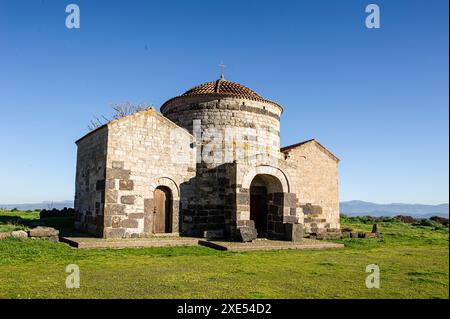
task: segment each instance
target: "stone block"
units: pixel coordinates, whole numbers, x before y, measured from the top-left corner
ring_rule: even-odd
[[[119,190],[129,190],[129,191],[134,189],[134,184],[133,180],[119,180]]]
[[[381,238],[381,234],[379,230],[378,224],[373,224],[372,232],[370,232],[375,234],[377,238]]]
[[[105,208],[104,215],[124,215],[125,213],[124,208],[125,210],[125,206],[121,204],[105,204]]]
[[[115,168],[107,168],[106,173],[107,179],[120,179],[125,180],[129,179],[130,175],[130,170],[127,170]]]
[[[18,238],[26,238],[28,237],[28,233],[22,230],[18,230],[16,231],[12,231],[11,233],[11,237]]]
[[[309,203],[306,204],[301,206],[305,215],[318,215],[318,216],[322,214],[322,207],[317,205],[313,205]]]
[[[48,237],[57,236],[59,235],[59,231],[53,228],[49,227],[44,227],[41,226],[37,227],[28,231],[28,235],[31,237]]]
[[[111,227],[114,228],[119,228],[121,223],[121,218],[118,216],[114,216],[110,218],[111,222]],[[109,226],[110,225],[106,226],[109,227]]]
[[[105,189],[107,190],[111,190],[115,189],[115,180],[113,179],[109,179],[105,181]]]
[[[125,219],[121,221],[121,227],[128,228],[137,228],[139,225],[138,221],[134,219]]]
[[[359,238],[359,233],[357,232],[350,232],[350,237],[353,238]]]
[[[298,218],[295,216],[284,216],[284,219],[283,219],[285,223],[294,224],[298,223]]]
[[[257,238],[257,232],[255,228],[247,227],[241,227],[237,229],[237,240],[241,242],[251,242]]]
[[[219,239],[224,238],[224,231],[223,229],[220,229],[216,230],[205,230],[203,234],[203,237],[209,240],[212,239]]]
[[[110,190],[105,190],[105,203],[117,203],[118,201],[118,191],[116,190],[112,190],[108,189]]]
[[[286,240],[291,241],[301,241],[303,237],[303,225],[299,223],[287,223],[283,225],[285,225],[285,228]]]
[[[122,204],[133,205],[135,202],[135,196],[133,195],[124,195],[126,196],[121,196],[121,202]]]
[[[1,232],[0,235],[0,240],[6,238],[10,237],[11,236],[11,232]]]
[[[104,238],[123,238],[125,235],[125,229],[123,228],[113,228],[115,229],[110,228],[106,228],[104,231]]]
[[[52,236],[48,237],[44,237],[47,239],[52,242],[59,242],[59,236]]]

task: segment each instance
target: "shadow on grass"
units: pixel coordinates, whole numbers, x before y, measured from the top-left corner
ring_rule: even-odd
[[[74,222],[74,218],[71,216],[51,217],[39,218],[24,218],[20,216],[11,216],[10,213],[2,215],[0,211],[0,226],[9,227],[7,228],[26,229],[33,228],[39,226],[44,226],[51,227],[57,229],[61,231],[65,231],[73,229]]]

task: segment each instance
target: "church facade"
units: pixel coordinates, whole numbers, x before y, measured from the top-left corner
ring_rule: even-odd
[[[260,237],[290,240],[299,240],[303,233],[318,236],[339,234],[338,165],[339,159],[317,141],[311,140],[280,148],[280,117],[284,109],[278,103],[268,100],[241,84],[225,80],[222,75],[220,79],[197,86],[163,104],[159,112],[152,108],[109,122],[78,140],[75,199],[75,228],[106,238],[146,237],[161,234],[181,234],[193,236],[220,237],[243,241],[251,240]]]

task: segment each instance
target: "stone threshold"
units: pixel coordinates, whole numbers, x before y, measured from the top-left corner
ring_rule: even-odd
[[[201,239],[192,237],[178,237],[174,235],[172,236],[158,236],[143,238],[108,239],[89,237],[78,237],[60,236],[59,240],[75,248],[84,249],[95,249],[110,248],[115,249],[130,248],[164,247],[187,246],[202,246],[223,251],[246,251],[277,250],[296,249],[294,250],[343,248],[345,244],[340,244],[304,238],[301,242],[297,242],[270,240],[256,240],[249,243],[245,243],[226,241]]]
[[[305,238],[298,242],[283,241],[271,240],[256,240],[252,242],[248,243],[233,242],[221,241],[217,241],[199,240],[199,245],[200,245],[218,250],[227,251],[256,251],[279,250],[285,250],[289,249],[300,250],[328,249],[335,248],[343,248],[346,246],[343,244],[334,243],[308,239]]]
[[[68,244],[73,247],[81,249],[110,248],[114,248],[118,249],[123,248],[135,248],[158,247],[188,246],[198,246],[198,238],[190,238],[170,236],[158,236],[150,238],[138,238],[116,239],[89,238],[87,237],[66,237],[60,236],[60,241]]]

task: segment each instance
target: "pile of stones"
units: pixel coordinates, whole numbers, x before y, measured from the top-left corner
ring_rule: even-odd
[[[312,239],[323,240],[331,240],[340,239],[342,236],[341,230],[340,229],[328,228],[327,229],[321,230],[318,232],[314,233],[310,233],[309,237]]]
[[[58,242],[59,240],[59,231],[51,227],[45,227],[39,226],[37,227],[32,229],[28,231],[20,230],[4,233],[0,233],[0,239],[7,238],[7,237],[20,238],[35,238],[46,239],[53,242]]]
[[[378,227],[378,224],[373,224],[372,231],[370,232],[355,232],[348,228],[349,229],[343,229],[342,232],[342,238],[381,238],[381,234]]]

